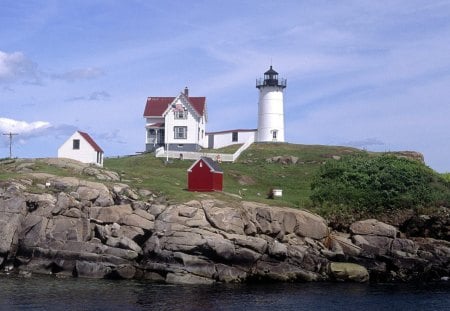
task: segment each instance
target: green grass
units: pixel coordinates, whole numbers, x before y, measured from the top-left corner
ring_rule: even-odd
[[[444,173],[440,175],[447,181],[450,182],[450,173]]]
[[[299,207],[309,207],[310,184],[312,177],[324,161],[331,160],[333,155],[341,156],[347,154],[361,152],[356,149],[345,147],[318,146],[283,144],[260,143],[254,144],[241,155],[236,163],[220,163],[224,173],[224,194],[216,193],[210,193],[206,195],[231,201],[239,200],[234,196],[227,196],[226,194],[240,195],[243,199],[271,204]],[[120,158],[105,159],[105,168],[117,171],[123,175],[123,179],[127,181],[137,188],[143,188],[162,193],[171,201],[180,202],[195,199],[204,194],[186,191],[187,183],[187,170],[194,161],[171,160],[171,163],[165,164],[163,159],[157,158],[150,154]],[[284,165],[277,163],[267,163],[266,159],[276,156],[295,156],[299,158],[299,163],[295,165]],[[284,197],[273,200],[267,199],[267,193],[272,188],[282,188]]]

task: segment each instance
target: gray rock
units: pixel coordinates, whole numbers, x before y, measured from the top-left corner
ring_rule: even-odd
[[[198,284],[202,284],[209,285],[214,283],[214,280],[189,273],[168,273],[166,277],[165,281],[170,284],[192,284],[190,285]]]
[[[155,217],[151,214],[141,209],[135,209],[133,213],[145,219],[150,221],[154,221],[155,219]]]
[[[350,226],[350,230],[353,234],[358,235],[373,235],[389,237],[394,238],[397,236],[397,229],[390,225],[381,222],[375,219],[369,219],[367,220],[357,221]]]
[[[152,204],[148,211],[155,217],[157,217],[166,209],[166,205],[158,204]]]
[[[48,182],[52,188],[62,191],[70,191],[68,190],[74,189],[79,186],[80,183],[79,179],[72,177],[56,177],[56,176],[48,180]]]
[[[313,239],[320,240],[324,238],[329,234],[329,230],[327,225],[323,218],[308,212],[300,210],[296,214],[296,219],[297,223],[295,233],[298,235],[305,237],[309,237]]]
[[[134,251],[139,254],[139,253],[143,253],[141,248],[137,243],[130,239],[126,237],[124,237],[116,238],[111,236],[106,238],[106,245],[113,247],[127,249]]]
[[[76,261],[75,268],[76,266],[76,274],[78,277],[91,278],[103,278],[110,274],[112,270],[111,267],[99,262],[94,262]]]
[[[122,219],[125,219],[126,216],[131,215],[133,211],[130,205],[126,204],[127,205],[120,205],[105,207],[103,207],[97,210],[98,214],[93,213],[90,217],[95,219],[98,221],[105,223],[117,223],[122,224]],[[92,212],[96,209],[91,209]]]
[[[281,243],[276,240],[274,240],[269,246],[268,251],[269,255],[276,258],[281,259],[287,258],[286,257],[288,253],[287,248],[287,246]]]
[[[408,253],[416,255],[419,247],[419,246],[414,243],[414,241],[407,239],[406,239],[397,238],[392,241],[391,250],[392,251],[399,251]]]
[[[118,265],[120,266],[116,266],[113,271],[116,275],[123,279],[133,279],[136,274],[136,269],[134,266],[130,265]]]
[[[0,213],[25,213],[26,209],[26,203],[23,197],[21,196],[17,196],[4,200],[0,200]]]
[[[234,254],[235,256],[235,249],[233,244],[229,241],[224,239],[217,236],[207,236],[205,237],[207,249],[209,249],[213,251],[215,255],[216,256],[222,259],[222,260],[229,261],[233,260]]]
[[[249,248],[261,254],[262,254],[266,251],[267,247],[267,241],[261,238],[242,235],[232,234],[224,234],[225,237],[229,240],[240,246],[244,247]]]
[[[215,202],[210,201],[208,202],[204,202],[203,205],[207,220],[211,223],[211,225],[221,230],[229,233],[244,234],[244,224],[241,215],[240,211],[234,208],[228,207],[220,207],[214,204]]]
[[[120,223],[124,225],[132,226],[144,229],[145,230],[150,230],[154,229],[154,222],[147,219],[137,214],[130,214],[121,219]],[[147,214],[151,216],[152,215],[147,213]]]
[[[358,256],[361,252],[362,248],[354,244],[350,238],[350,237],[345,236],[334,233],[331,237],[333,244],[333,245],[337,245],[335,247],[339,246],[339,247],[345,255],[350,256]],[[338,251],[334,249],[333,249],[333,251]]]
[[[178,215],[181,217],[185,217],[190,218],[194,217],[197,212],[198,208],[198,207],[183,205],[179,207]]]
[[[236,267],[224,265],[225,264],[216,264],[216,278],[221,282],[229,283],[234,282],[239,283],[237,282],[242,282],[246,280],[248,275],[247,272],[244,271]]]
[[[105,207],[114,205],[114,201],[109,191],[100,191],[98,196],[95,200],[95,205]]]
[[[77,192],[81,201],[90,201],[94,202],[99,196],[100,195],[100,191],[94,188],[87,187],[83,186],[82,186],[77,189]]]
[[[385,236],[376,236],[366,235],[364,236],[356,235],[352,237],[355,244],[361,248],[364,253],[372,255],[384,255],[390,252],[393,239]]]
[[[4,256],[17,248],[18,244],[18,240],[19,232],[21,228],[21,224],[23,217],[21,214],[0,213],[0,256]]]

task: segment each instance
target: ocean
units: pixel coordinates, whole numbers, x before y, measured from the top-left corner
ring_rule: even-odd
[[[253,284],[224,284],[205,286],[156,284],[147,281],[125,280],[97,280],[74,278],[62,279],[48,276],[25,278],[14,276],[0,276],[0,310],[153,310],[279,310],[410,310],[450,310],[450,282],[418,284],[367,284],[345,283],[275,283]]]

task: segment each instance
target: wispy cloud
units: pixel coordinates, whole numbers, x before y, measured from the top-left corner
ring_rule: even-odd
[[[102,140],[106,142],[112,142],[110,141],[120,144],[126,144],[128,140],[121,136],[120,131],[119,129],[115,129],[110,132],[96,134],[96,138],[99,140]]]
[[[21,52],[15,52],[9,53],[0,51],[0,83],[9,83],[13,82],[22,81],[28,83],[39,83],[40,77],[36,64],[30,60]]]
[[[86,96],[79,96],[70,98],[66,100],[66,102],[81,101],[101,101],[108,100],[111,96],[108,92],[104,91],[95,91]]]
[[[50,76],[52,79],[61,80],[68,82],[75,82],[81,80],[85,80],[94,79],[104,75],[104,71],[102,69],[93,67],[89,67],[87,68],[81,68],[68,71],[61,73],[51,74]]]

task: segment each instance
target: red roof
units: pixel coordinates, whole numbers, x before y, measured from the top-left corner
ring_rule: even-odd
[[[103,151],[97,144],[90,136],[90,135],[84,132],[78,131],[79,134],[93,147],[96,152],[102,152],[103,154]]]
[[[148,97],[145,108],[144,113],[144,117],[154,117],[158,116],[158,117],[162,116],[168,107],[175,99],[175,97]],[[206,97],[187,97],[190,104],[196,111],[200,116],[203,116],[205,112],[206,101]]]

